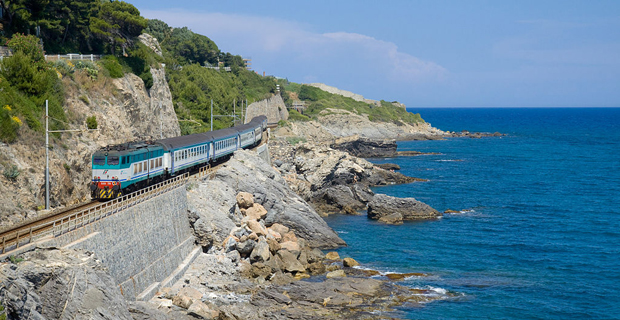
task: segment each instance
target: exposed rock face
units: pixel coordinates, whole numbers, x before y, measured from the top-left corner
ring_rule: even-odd
[[[161,48],[159,43],[158,40],[151,35],[146,33],[143,33],[138,37],[140,41],[152,50],[157,54],[161,56],[163,56]]]
[[[296,122],[292,122],[289,128],[282,128],[276,131],[276,135],[281,136],[285,135],[305,137],[310,141],[317,142],[330,142],[336,138],[347,137],[357,135],[364,138],[380,140],[388,139],[403,140],[418,140],[441,139],[449,135],[445,132],[432,127],[429,123],[419,123],[414,125],[405,123],[377,122],[370,121],[365,114],[359,115],[346,110],[329,108],[322,111],[318,116],[316,121]]]
[[[87,185],[91,177],[91,154],[100,147],[135,140],[139,137],[154,138],[167,137],[178,136],[180,131],[169,88],[165,78],[165,70],[161,69],[150,69],[153,76],[153,87],[147,91],[143,82],[137,75],[128,74],[118,79],[102,79],[95,84],[88,78],[81,84],[67,78],[63,80],[65,86],[66,100],[64,108],[73,125],[69,128],[83,128],[87,117],[96,115],[99,131],[63,133],[59,140],[50,135],[50,208],[72,205],[90,199],[90,194]],[[34,217],[40,214],[45,202],[45,137],[22,129],[17,142],[9,145],[0,143],[0,172],[6,168],[16,165],[20,172],[15,182],[8,180],[4,175],[0,174],[0,228]],[[90,86],[102,86],[97,88],[85,89]]]
[[[288,120],[288,111],[285,104],[280,95],[275,95],[268,99],[267,99],[252,103],[247,107],[246,115],[245,119],[245,123],[249,122],[253,118],[260,115],[265,115],[268,119],[268,123],[277,123],[281,120]]]
[[[393,157],[397,155],[397,145],[395,140],[376,140],[365,138],[360,138],[358,134],[353,136],[337,139],[331,144],[331,148],[338,150],[345,151],[354,156],[364,158],[372,158]]]
[[[389,196],[382,194],[375,194],[374,198],[368,203],[368,217],[371,219],[380,220],[386,217],[383,221],[390,223],[397,223],[398,218],[390,215],[399,214],[403,220],[411,220],[434,219],[441,217],[441,213],[429,206],[412,198],[398,198]]]
[[[114,280],[106,271],[92,253],[75,250],[38,249],[24,254],[25,261],[14,264],[4,264],[0,266],[0,282],[2,286],[0,293],[0,298],[3,302],[9,319],[124,319],[129,320],[133,319],[128,306]]]
[[[237,205],[236,195],[241,191],[251,193],[254,199],[253,207],[257,204],[264,208],[267,212],[264,216],[264,225],[269,226],[277,223],[294,230],[296,234],[306,240],[311,247],[330,248],[340,246],[345,244],[315,211],[287,185],[280,173],[250,151],[237,151],[233,157],[217,171],[213,180],[207,180],[189,191],[190,210],[194,215],[194,225],[198,238],[204,243],[223,242],[228,235],[228,231],[245,218]],[[254,215],[253,211],[245,208],[247,214]],[[259,213],[263,211],[257,206]],[[264,215],[258,214],[258,219]],[[261,229],[260,233],[266,232]],[[195,228],[200,225],[200,229]]]
[[[372,199],[373,193],[368,186],[375,186],[402,183],[408,183],[421,180],[379,168],[366,160],[352,156],[348,153],[332,149],[325,146],[319,146],[308,143],[292,146],[285,143],[271,142],[270,151],[277,167],[293,190],[310,202],[322,213],[340,212],[344,211],[348,213],[355,214],[357,210],[362,210],[366,208],[366,204]]]

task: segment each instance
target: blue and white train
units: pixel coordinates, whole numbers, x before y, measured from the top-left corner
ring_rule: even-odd
[[[264,132],[267,128],[267,117],[259,116],[252,119],[249,123],[225,129],[202,133],[164,139],[150,142],[144,141],[127,143],[119,145],[105,147],[95,152],[92,157],[92,181],[90,185],[92,199],[112,199],[164,180],[207,165],[231,154],[236,150],[252,147],[260,144]]]

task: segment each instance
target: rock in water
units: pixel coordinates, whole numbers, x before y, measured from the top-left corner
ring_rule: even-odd
[[[397,213],[401,215],[403,220],[414,220],[435,219],[440,218],[442,214],[426,204],[416,200],[413,198],[398,198],[389,196],[382,194],[376,194],[373,199],[368,205],[368,218],[376,220],[381,220],[383,217]]]
[[[396,156],[397,150],[397,145],[395,140],[385,140],[361,138],[357,135],[338,139],[330,146],[334,149],[344,151],[354,156],[364,158],[371,158],[392,157]]]

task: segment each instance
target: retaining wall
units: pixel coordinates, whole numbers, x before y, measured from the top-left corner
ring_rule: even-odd
[[[76,230],[53,239],[53,245],[84,249],[95,252],[100,260],[109,268],[110,274],[114,277],[126,299],[150,299],[155,291],[154,287],[175,272],[188,256],[196,253],[192,234],[187,216],[187,196],[185,186],[175,189],[140,203],[118,213]]]

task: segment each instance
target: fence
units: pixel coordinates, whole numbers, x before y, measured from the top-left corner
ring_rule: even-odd
[[[59,55],[45,55],[45,59],[48,61],[55,61],[63,59],[66,60],[74,60],[78,61],[81,60],[85,60],[94,61],[102,59],[103,55],[89,54],[67,54],[63,55],[57,54]],[[5,57],[11,56],[11,54],[0,54],[0,61]]]
[[[67,60],[89,60],[91,61],[100,60],[103,56],[104,55],[86,54],[87,55],[81,54],[67,54],[63,55],[57,54],[59,55],[45,55],[45,59],[48,61],[54,61],[62,59]]]
[[[179,187],[184,186],[190,174],[185,174],[165,181],[113,200],[90,207],[39,225],[33,226],[28,229],[18,231],[3,235],[1,241],[2,248],[0,253],[3,254],[48,236],[56,237],[99,220],[107,216],[117,213],[135,205]]]

